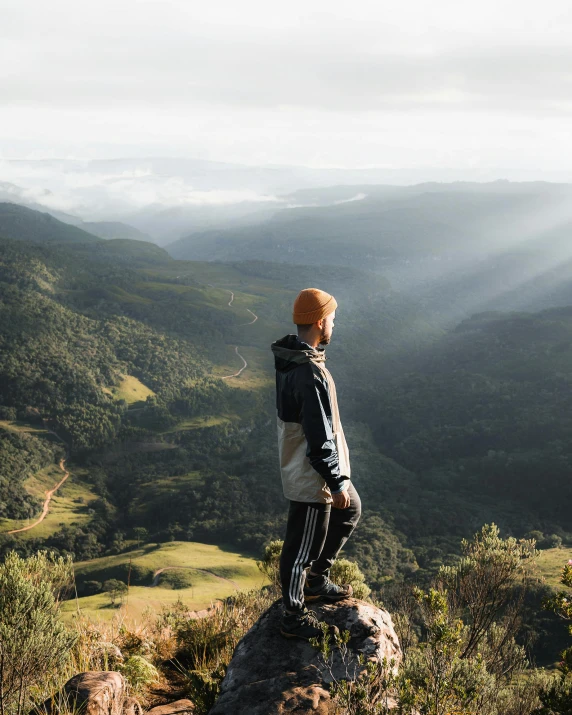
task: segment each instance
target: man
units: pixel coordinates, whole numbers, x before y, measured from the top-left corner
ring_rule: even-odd
[[[324,364],[326,359],[324,347],[331,340],[337,303],[333,296],[316,288],[301,290],[294,303],[293,322],[297,325],[298,335],[290,334],[271,345],[275,358],[279,456],[284,495],[290,502],[286,534],[280,561],[280,574],[284,606],[281,632],[284,636],[308,639],[322,635],[317,620],[305,607],[305,602],[320,601],[334,602],[352,596],[351,585],[338,586],[329,579],[329,571],[336,557],[356,526],[361,514],[360,499],[350,480],[349,454],[339,415],[335,384]]]

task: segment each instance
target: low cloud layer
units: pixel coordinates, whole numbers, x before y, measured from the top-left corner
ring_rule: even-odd
[[[85,219],[98,219],[153,207],[157,210],[165,208],[230,206],[241,203],[280,204],[282,200],[272,195],[262,194],[250,189],[196,189],[184,177],[162,175],[155,172],[150,164],[143,162],[137,167],[126,169],[119,167],[115,172],[107,170],[97,172],[89,162],[85,162],[83,170],[72,162],[17,162],[0,160],[0,175],[6,184],[0,183],[0,191],[5,201],[13,195],[15,202],[36,203],[48,209],[76,213]]]

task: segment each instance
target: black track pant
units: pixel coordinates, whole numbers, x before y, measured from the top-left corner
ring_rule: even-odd
[[[348,491],[350,499],[350,506],[344,510],[332,508],[330,504],[291,501],[284,544],[280,560],[280,574],[284,607],[290,611],[302,610],[304,604],[303,591],[305,576],[305,569],[310,566],[313,573],[327,575],[336,557],[358,523],[361,513],[361,503],[360,498],[351,481]]]

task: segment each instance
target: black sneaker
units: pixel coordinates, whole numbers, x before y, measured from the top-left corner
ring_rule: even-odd
[[[309,640],[312,638],[320,638],[324,635],[320,626],[320,622],[315,615],[306,609],[298,613],[289,613],[285,611],[283,615],[280,632],[285,638],[299,638],[305,640]]]
[[[316,577],[307,577],[304,589],[304,598],[305,602],[325,601],[330,602],[336,602],[351,597],[353,593],[351,584],[338,585],[334,583],[326,576],[318,576]]]

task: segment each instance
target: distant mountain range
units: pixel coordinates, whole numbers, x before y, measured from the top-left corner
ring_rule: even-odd
[[[550,185],[540,183],[518,184],[501,181],[489,182],[493,178],[507,176],[519,178],[524,174],[503,169],[458,171],[435,168],[424,170],[373,168],[349,170],[345,169],[286,166],[250,166],[183,158],[150,157],[107,160],[5,160],[0,166],[0,199],[46,211],[63,221],[116,222],[127,224],[149,236],[160,245],[171,243],[191,233],[235,227],[238,222],[254,223],[269,219],[275,213],[293,206],[322,206],[369,197],[392,196],[396,199],[416,193],[446,190],[473,193],[482,191],[508,194]],[[123,230],[119,237],[138,237]],[[465,183],[458,179],[485,182],[489,184]]]
[[[338,187],[296,193],[296,197],[319,205],[285,209],[255,223],[239,225],[233,228],[192,233],[166,247],[172,256],[179,259],[235,261],[253,259],[294,264],[317,265],[321,264],[344,265],[376,271],[384,275],[394,287],[450,320],[458,320],[476,311],[494,309],[536,309],[566,304],[570,295],[569,285],[572,280],[572,186],[539,183],[521,184],[497,182],[490,184],[428,184],[408,187]]]

